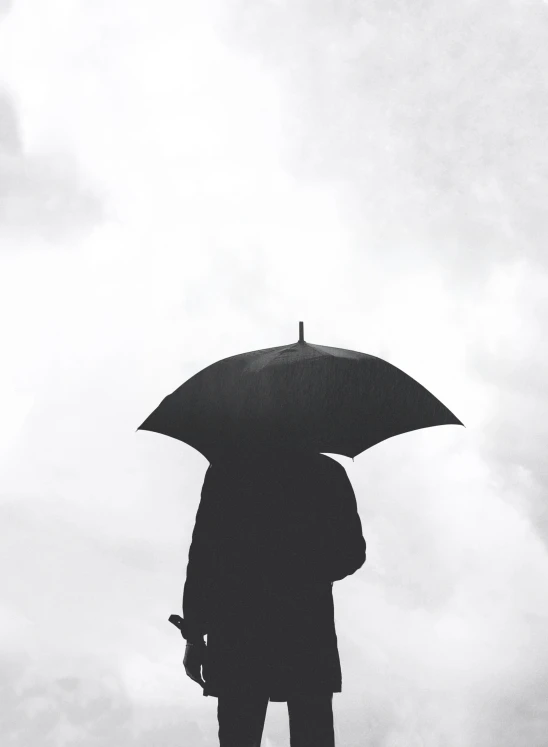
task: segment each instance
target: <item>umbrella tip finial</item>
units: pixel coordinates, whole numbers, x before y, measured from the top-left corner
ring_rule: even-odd
[[[299,342],[304,342],[304,324],[301,320],[299,323]]]

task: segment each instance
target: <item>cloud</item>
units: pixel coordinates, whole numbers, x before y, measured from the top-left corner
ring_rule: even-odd
[[[10,447],[1,476],[0,528],[4,573],[0,627],[8,705],[3,728],[18,747],[45,737],[47,744],[208,744],[216,740],[214,700],[202,699],[181,671],[181,640],[165,618],[179,609],[186,557],[205,466],[203,458],[182,443],[134,430],[167,392],[204,366],[225,355],[297,339],[297,320],[305,318],[305,339],[373,352],[401,366],[445,402],[469,427],[435,429],[390,440],[346,465],[355,487],[368,543],[368,562],[362,572],[336,587],[336,619],[343,664],[344,692],[335,700],[342,743],[463,747],[524,744],[541,747],[545,738],[546,607],[542,593],[548,581],[542,512],[545,390],[543,332],[545,280],[537,230],[545,219],[532,208],[544,189],[542,38],[544,13],[537,4],[463,3],[444,8],[430,2],[225,3],[223,12],[233,13],[220,44],[213,7],[160,0],[156,14],[118,2],[68,5],[61,16],[38,1],[22,4],[6,58],[20,106],[6,93],[1,100],[0,145],[10,188],[1,240],[10,232],[28,251],[3,257],[2,312],[7,320],[2,377],[6,413],[0,446]],[[81,189],[85,178],[50,148],[53,134],[106,191],[121,220],[89,233],[82,253],[32,251],[36,236],[63,240],[95,225]],[[287,744],[287,712],[273,706],[264,743]],[[81,211],[73,223],[65,211],[70,197]],[[36,220],[32,226],[20,218],[31,202]],[[52,191],[58,207],[44,208]]]
[[[10,246],[10,240],[19,241],[38,237],[50,243],[75,237],[88,230],[102,218],[102,205],[96,194],[87,186],[77,168],[67,154],[31,152],[25,149],[23,136],[16,108],[12,96],[5,90],[0,89],[0,233],[4,250]]]
[[[0,152],[4,154],[15,154],[20,155],[22,148],[19,126],[14,106],[12,101],[5,91],[0,91]]]
[[[0,662],[0,689],[3,696],[4,710],[3,737],[5,743],[26,747],[38,741],[43,745],[76,744],[88,745],[107,744],[110,737],[129,738],[127,731],[131,708],[114,673],[96,670],[91,661],[79,663],[89,672],[55,674],[55,665],[50,665],[50,672],[44,671],[44,665],[18,655],[3,656]]]
[[[547,278],[524,260],[494,274],[488,286],[489,302],[477,306],[474,314],[475,332],[469,338],[468,369],[471,375],[488,383],[494,397],[492,413],[485,426],[485,439],[482,452],[497,478],[501,497],[527,514],[532,520],[534,528],[548,548],[548,521],[545,496],[548,489],[548,472],[546,466],[546,451],[548,443],[548,393],[546,387],[548,376],[548,364],[544,343],[548,307],[546,290]],[[497,319],[497,333],[492,328],[492,319]]]
[[[46,747],[110,747],[114,742],[121,747],[147,747],[151,744],[167,747],[177,742],[195,747],[204,747],[208,744],[196,719],[184,706],[157,707],[133,701],[114,667],[98,664],[88,657],[82,657],[76,662],[64,663],[39,658],[38,662],[12,655],[0,659],[0,689],[3,705],[2,730],[3,744],[30,747],[37,743]]]
[[[325,180],[342,193],[348,219],[363,242],[363,252],[383,252],[388,263],[429,261],[439,267],[453,287],[465,292],[480,291],[493,265],[520,255],[548,268],[544,242],[548,227],[544,198],[548,190],[548,149],[544,140],[548,122],[548,96],[543,75],[547,65],[548,7],[540,2],[467,2],[455,4],[424,2],[295,2],[233,2],[224,24],[225,39],[259,59],[283,82],[285,111],[284,128],[289,137],[285,165],[301,177],[315,182]]]
[[[130,627],[124,621],[128,614],[126,593],[130,587],[138,594],[148,586],[143,580],[142,540],[114,542],[83,522],[77,509],[64,507],[56,500],[43,496],[33,507],[21,500],[1,504],[3,554],[18,572],[4,575],[0,613],[0,694],[4,704],[0,726],[3,743],[26,747],[38,741],[46,747],[111,745],[113,739],[120,745],[168,745],[181,738],[185,744],[206,745],[199,707],[179,703],[177,689],[185,693],[182,668],[183,643],[167,623],[168,610],[156,605],[146,591],[138,603],[134,596]],[[150,590],[163,587],[161,568],[150,581]],[[158,649],[158,627],[168,643],[167,656]],[[106,609],[97,603],[109,587],[113,593]],[[106,629],[118,640],[112,647],[103,643]],[[210,713],[206,723],[215,726]]]

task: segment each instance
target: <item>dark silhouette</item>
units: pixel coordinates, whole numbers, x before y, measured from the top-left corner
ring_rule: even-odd
[[[366,547],[353,489],[344,468],[336,461],[322,454],[277,448],[243,453],[225,451],[212,461],[206,473],[190,549],[183,598],[183,634],[188,642],[184,660],[188,675],[204,686],[204,696],[217,696],[220,747],[259,747],[269,700],[288,703],[292,747],[334,747],[332,696],[343,688],[335,625],[332,583],[353,573],[365,563]]]
[[[169,617],[188,641],[184,662],[187,674],[204,688],[204,694],[218,697],[220,747],[259,747],[268,701],[287,701],[292,747],[333,747],[332,693],[341,692],[342,680],[335,628],[332,583],[353,573],[365,563],[366,549],[353,490],[342,465],[319,452],[355,456],[389,438],[418,429],[447,424],[463,424],[437,398],[402,370],[374,355],[304,341],[304,322],[299,322],[299,342],[230,356],[205,367],[166,397],[138,428],[174,437],[200,451],[209,461],[190,551],[183,600],[184,620],[175,615]]]

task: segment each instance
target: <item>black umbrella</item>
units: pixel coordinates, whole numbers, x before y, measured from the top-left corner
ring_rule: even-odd
[[[436,397],[403,371],[378,357],[360,352],[304,342],[303,325],[301,321],[298,343],[253,351],[225,358],[203,369],[166,397],[137,430],[148,430],[178,439],[197,449],[210,461],[219,453],[231,448],[240,449],[275,446],[294,449],[299,448],[354,457],[372,446],[396,435],[428,427],[450,424],[463,425]]]

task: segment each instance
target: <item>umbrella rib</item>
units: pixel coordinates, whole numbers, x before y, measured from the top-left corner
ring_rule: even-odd
[[[325,351],[325,349],[319,349],[323,347],[316,344],[310,343],[306,343],[308,346],[313,348],[317,351],[323,355],[336,358],[337,356],[334,354],[330,352]]]

